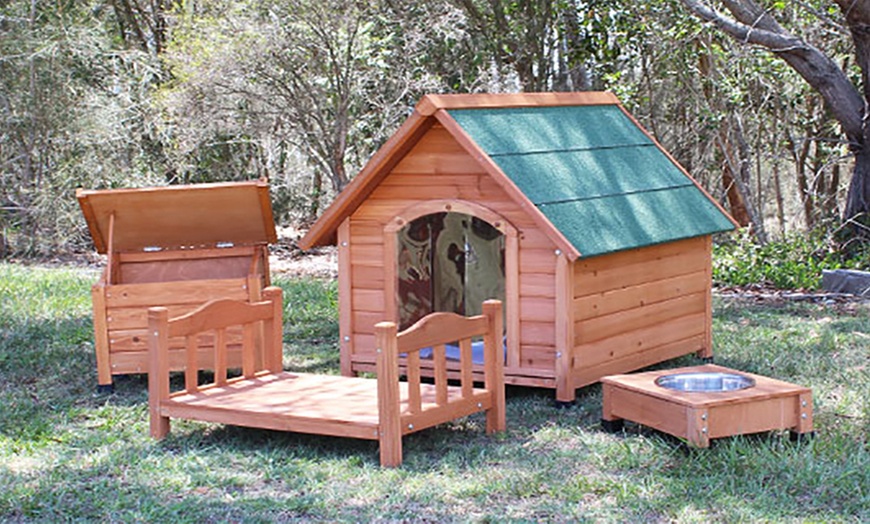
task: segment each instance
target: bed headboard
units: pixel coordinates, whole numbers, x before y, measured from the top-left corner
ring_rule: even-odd
[[[458,410],[487,410],[487,433],[505,430],[502,335],[503,331],[502,303],[496,299],[483,302],[483,315],[464,317],[453,313],[439,312],[429,314],[399,334],[395,322],[382,322],[375,325],[379,396],[382,430],[384,434],[406,434],[423,425],[427,427],[449,419],[450,409],[443,409],[451,403]],[[427,406],[421,397],[421,377],[420,350],[432,347],[432,353],[436,393],[434,405]],[[448,378],[445,345],[456,342],[460,349],[460,370],[461,396],[451,398],[448,391]],[[484,391],[475,390],[473,382],[472,339],[482,335],[484,342]],[[407,399],[400,399],[399,374],[401,360],[404,365],[407,381]],[[408,412],[388,414],[388,410],[398,410],[403,400],[407,400]],[[381,444],[382,454],[392,446]],[[389,462],[391,458],[382,456],[382,462]],[[382,428],[386,424],[399,427]],[[401,454],[400,441],[397,448]]]

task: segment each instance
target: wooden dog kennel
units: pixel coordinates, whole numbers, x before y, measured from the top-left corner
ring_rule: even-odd
[[[338,245],[341,368],[344,375],[375,370],[374,325],[382,319],[394,319],[402,327],[431,311],[450,311],[469,315],[483,299],[501,299],[505,306],[505,381],[510,384],[555,388],[557,401],[573,402],[576,388],[596,382],[605,375],[624,373],[692,352],[711,357],[711,234],[734,229],[734,221],[627,112],[610,92],[424,96],[402,127],[378,151],[299,242],[302,249],[334,243]]]
[[[153,306],[166,306],[173,316],[186,313],[210,300],[221,298],[256,301],[261,299],[261,291],[270,284],[267,245],[276,241],[268,184],[264,181],[239,182],[109,190],[77,190],[77,198],[88,225],[96,250],[106,256],[106,266],[92,292],[97,372],[99,389],[111,389],[114,375],[147,372],[147,308]],[[184,365],[180,349],[170,352],[169,367],[180,370]],[[236,343],[227,356],[232,367],[241,365]],[[211,358],[211,342],[202,339],[202,359]]]

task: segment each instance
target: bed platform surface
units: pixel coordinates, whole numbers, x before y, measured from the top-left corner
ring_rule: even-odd
[[[379,421],[377,381],[373,379],[302,373],[283,372],[277,374],[265,373],[251,379],[239,378],[222,387],[210,387],[191,393],[185,391],[174,394],[163,405],[164,413],[171,415],[195,409],[199,420],[244,426],[263,427],[270,429],[377,440]],[[431,384],[421,384],[422,410],[436,406],[436,387]],[[412,418],[408,396],[408,384],[400,381],[400,414]],[[470,402],[474,412],[490,406],[489,394],[481,391]],[[458,402],[462,397],[461,387],[448,386],[448,402]],[[436,422],[441,423],[457,417],[453,416]],[[406,427],[402,433],[411,433]]]

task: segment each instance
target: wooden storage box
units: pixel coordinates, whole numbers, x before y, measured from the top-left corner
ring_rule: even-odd
[[[185,313],[212,299],[229,298],[257,301],[261,299],[261,290],[269,285],[268,244],[276,241],[268,184],[264,181],[241,182],[109,190],[77,190],[77,198],[86,220],[97,251],[106,255],[106,266],[99,280],[92,288],[97,373],[99,388],[111,388],[114,375],[147,372],[147,307],[166,306],[172,316]],[[208,367],[208,359],[212,358],[211,341],[200,339],[201,366]],[[184,368],[180,350],[170,353],[170,368]],[[228,357],[233,368],[241,363],[237,349],[232,349]]]

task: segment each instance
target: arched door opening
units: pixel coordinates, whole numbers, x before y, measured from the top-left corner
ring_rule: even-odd
[[[467,316],[480,314],[482,301],[489,299],[505,300],[505,235],[486,221],[468,214],[453,212],[439,212],[421,216],[411,221],[397,232],[398,319],[400,329],[405,329],[427,314],[437,311],[453,312]]]

